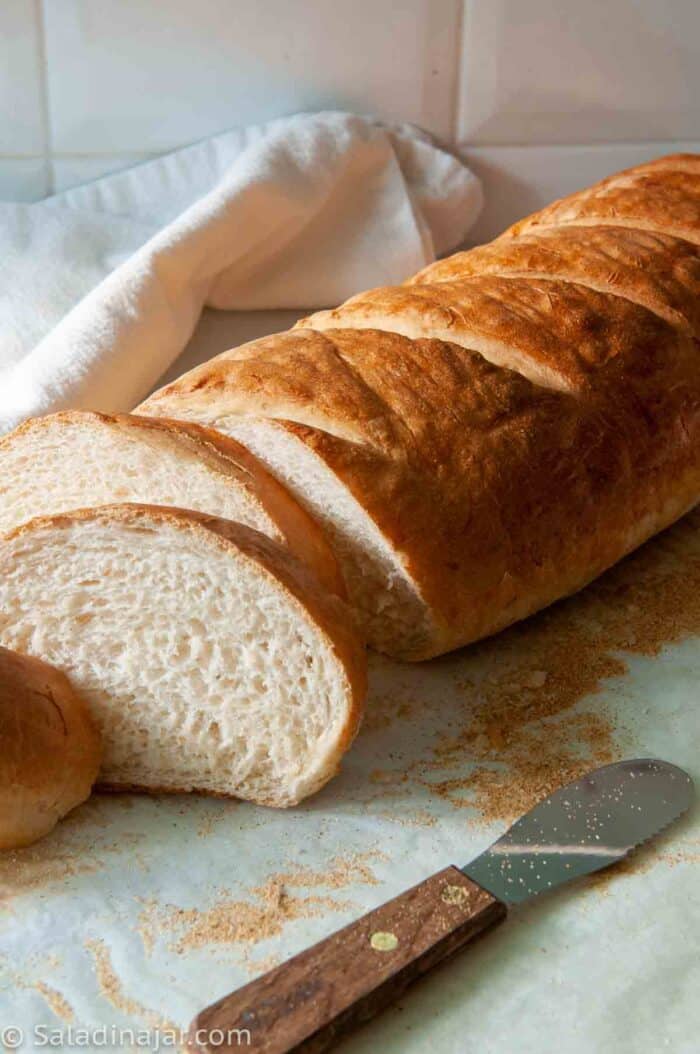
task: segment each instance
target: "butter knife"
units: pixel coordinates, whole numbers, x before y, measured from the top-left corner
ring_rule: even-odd
[[[685,813],[693,798],[693,782],[683,770],[658,759],[635,759],[604,766],[561,788],[536,805],[475,860],[463,868],[447,867],[250,983],[212,1004],[195,1017],[188,1034],[188,1050],[202,1054],[240,1050],[242,1037],[247,1049],[263,1054],[317,1054],[328,1049],[334,1041],[393,1002],[411,982],[471,940],[506,919],[509,908],[571,880],[612,865]]]

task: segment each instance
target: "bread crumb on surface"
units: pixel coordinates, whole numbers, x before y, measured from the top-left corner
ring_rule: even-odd
[[[56,1017],[69,1024],[75,1020],[75,1013],[73,1009],[62,994],[47,984],[42,981],[38,981],[32,987],[42,995],[49,1007]]]
[[[313,894],[300,896],[291,893],[289,889],[320,889],[341,890],[352,884],[377,885],[378,881],[371,868],[369,861],[379,859],[382,854],[372,851],[366,853],[334,858],[325,871],[305,867],[273,875],[261,886],[250,888],[251,899],[235,899],[225,893],[211,906],[205,909],[180,907],[171,904],[163,905],[153,900],[145,902],[139,921],[139,930],[147,952],[152,948],[155,935],[164,931],[173,933],[174,939],[169,946],[180,954],[192,949],[213,945],[253,945],[280,934],[287,923],[295,919],[317,917],[326,913],[351,910],[355,906],[352,902],[325,895]]]
[[[464,709],[454,720],[454,707],[445,728],[419,758],[410,760],[402,769],[371,772],[372,802],[407,794],[402,785],[408,780],[457,808],[469,808],[484,822],[510,822],[559,786],[626,753],[625,740],[629,731],[616,725],[599,693],[605,682],[626,675],[625,653],[655,657],[665,645],[700,635],[700,510],[696,510],[577,594],[493,637],[438,662],[454,662],[454,683],[464,698]],[[407,716],[405,696],[401,703],[381,697],[379,715],[369,731],[391,725]],[[409,710],[412,720],[437,707],[431,701],[413,698]]]
[[[599,893],[607,895],[609,885],[621,877],[633,874],[642,875],[651,870],[660,861],[670,868],[685,864],[696,865],[700,862],[700,840],[692,840],[685,845],[679,847],[675,842],[678,834],[671,831],[666,837],[662,834],[649,844],[644,844],[613,865],[588,876],[587,883]],[[665,846],[668,841],[669,847]]]
[[[69,814],[42,840],[25,848],[0,852],[0,911],[8,908],[14,898],[35,890],[54,885],[60,888],[68,878],[94,873],[105,867],[107,858],[137,846],[141,839],[136,834],[116,833],[109,829],[114,820],[115,809],[130,809],[133,803],[124,796],[120,797],[93,795],[88,801]]]
[[[86,942],[85,946],[93,958],[95,974],[100,993],[113,1007],[131,1019],[141,1021],[149,1028],[174,1032],[180,1031],[173,1024],[165,1019],[157,1012],[145,1007],[126,993],[121,980],[114,968],[109,950],[104,941],[100,939],[93,939]]]
[[[0,956],[0,965],[5,976],[3,987],[11,985],[18,989],[35,991],[42,996],[54,1016],[64,1022],[71,1023],[75,1021],[75,1013],[71,1005],[62,993],[42,980],[30,980],[14,972],[5,959]],[[60,960],[55,956],[44,956],[41,960],[36,956],[32,956],[29,961],[30,965],[44,969],[53,968],[60,965]]]

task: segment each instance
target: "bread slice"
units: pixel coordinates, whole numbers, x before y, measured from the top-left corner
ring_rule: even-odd
[[[245,526],[195,512],[125,503],[35,519],[0,538],[0,643],[52,663],[65,672],[89,704],[103,735],[104,754],[100,781],[113,787],[168,791],[203,791],[277,806],[292,805],[321,787],[334,773],[357,728],[366,688],[366,657],[343,603],[320,588],[316,579],[285,548]]]
[[[135,502],[192,509],[243,523],[286,545],[316,576],[326,589],[343,595],[344,587],[335,557],[320,527],[253,454],[233,440],[203,427],[130,415],[72,411],[30,420],[0,440],[0,532],[9,530],[40,515],[54,514],[79,508],[123,502]]]
[[[296,330],[263,338],[218,356],[152,395],[137,412],[199,422],[245,444],[324,527],[340,563],[357,624],[372,647],[402,660],[425,656],[442,634],[440,621],[423,592],[423,577],[412,564],[412,537],[419,533],[438,543],[444,557],[443,536],[433,528],[424,532],[419,501],[408,508],[404,478],[411,465],[401,451],[397,469],[393,451],[404,442],[406,429],[389,401],[377,395],[361,370],[375,362],[389,344],[394,347],[392,359],[409,371],[417,370],[410,343],[392,335],[381,335],[379,352],[357,343],[357,361],[346,362],[354,334],[342,344],[324,334]],[[404,394],[404,384],[394,384],[391,390],[397,400]],[[379,499],[368,508],[367,495],[374,490]],[[423,481],[418,480],[409,492],[415,499]],[[439,517],[441,508],[430,504]],[[428,412],[437,420],[433,405]]]
[[[26,846],[47,834],[63,816],[86,799],[97,776],[101,754],[99,734],[86,704],[75,692],[64,674],[40,660],[0,647],[0,825],[0,850]]]

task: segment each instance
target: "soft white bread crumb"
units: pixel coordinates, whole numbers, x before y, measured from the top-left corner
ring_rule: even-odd
[[[399,552],[393,548],[345,485],[310,448],[275,422],[244,417],[216,421],[210,426],[238,440],[262,461],[270,471],[322,526],[333,546],[343,572],[349,600],[365,636],[374,648],[400,658],[422,648],[437,631],[434,619],[426,602]]]
[[[47,834],[63,816],[86,799],[97,776],[100,759],[100,741],[97,729],[85,704],[74,691],[65,675],[44,662],[0,647],[0,849],[4,850],[28,845]]]
[[[320,527],[247,449],[228,437],[195,425],[124,414],[111,415],[87,411],[69,411],[32,419],[0,440],[0,531],[7,531],[38,516],[120,502],[135,502],[192,509],[243,523],[284,544],[312,570],[327,589],[343,595],[344,589],[337,563]]]
[[[365,656],[344,604],[320,589],[316,580],[282,547],[244,526],[182,510],[120,504],[35,520],[5,535],[0,542],[0,642],[48,660],[64,670],[87,700],[103,734],[102,783],[159,790],[199,790],[277,805],[290,805],[316,790],[332,776],[357,727],[366,684]]]

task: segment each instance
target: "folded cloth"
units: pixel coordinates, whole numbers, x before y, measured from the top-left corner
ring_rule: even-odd
[[[28,417],[63,408],[129,409],[142,399],[187,344],[203,308],[238,309],[327,306],[372,285],[396,283],[461,242],[481,208],[481,186],[467,168],[412,126],[388,127],[369,118],[333,112],[283,118],[258,126],[234,130],[147,163],[30,205],[0,204],[0,433]]]

